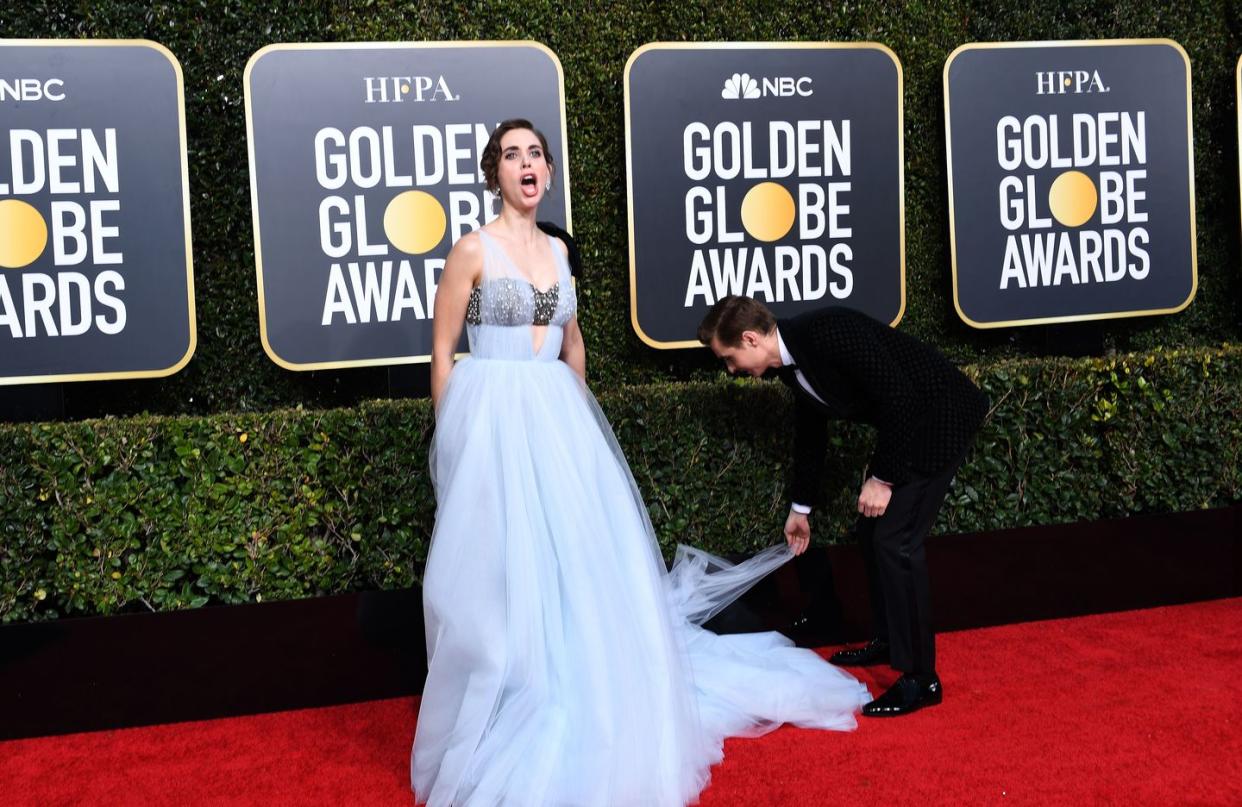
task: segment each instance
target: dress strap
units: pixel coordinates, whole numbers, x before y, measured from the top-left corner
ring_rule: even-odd
[[[496,241],[481,228],[477,231],[484,251],[483,264],[483,280],[512,276],[506,268],[509,262]]]

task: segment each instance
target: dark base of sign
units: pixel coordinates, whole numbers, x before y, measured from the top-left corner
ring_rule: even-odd
[[[61,419],[65,417],[65,406],[64,385],[58,383],[0,387],[0,422],[28,422]]]
[[[421,398],[430,396],[430,364],[415,364],[413,365],[396,365],[388,368],[388,395],[392,398]]]
[[[405,589],[257,604],[73,619],[0,627],[0,739],[232,716],[408,695],[421,689],[426,667],[420,591]]]
[[[110,416],[125,417],[146,413],[202,415],[219,406],[189,390],[187,398],[177,402],[169,393],[169,378],[155,378],[40,385],[21,387],[0,387],[0,422],[75,420]],[[416,397],[429,394],[416,386],[408,393],[393,392],[388,367],[363,367],[346,369],[288,373],[291,387],[307,407],[330,408],[355,406],[361,401],[387,397]],[[279,403],[260,399],[249,404],[260,409]],[[54,393],[59,399],[41,403],[42,398]],[[416,383],[419,369],[412,369]],[[8,395],[16,393],[10,406]],[[41,394],[40,387],[50,391]]]
[[[927,543],[934,621],[940,632],[1242,596],[1242,505],[1219,509],[990,532],[934,536]],[[868,588],[862,554],[856,544],[835,546],[819,559],[809,552],[796,560],[797,578],[783,581],[800,593],[784,593],[781,603],[802,602],[805,628],[798,642],[812,647],[873,637]],[[816,583],[830,579],[828,588]]]
[[[0,626],[0,739],[218,717],[402,696],[420,692],[426,671],[420,590],[406,589],[261,604]],[[936,625],[942,631],[1163,605],[1242,595],[1242,506],[1222,509],[1098,522],[935,537],[927,541]],[[866,579],[860,551],[854,544],[811,550],[765,580],[708,625],[721,633],[781,628],[809,647],[867,639],[872,635]]]
[[[1102,356],[1106,352],[1105,335],[1105,327],[1101,321],[1089,321],[1053,324],[1038,327],[1040,332],[1035,336],[1033,348],[1041,355],[1077,357]]]

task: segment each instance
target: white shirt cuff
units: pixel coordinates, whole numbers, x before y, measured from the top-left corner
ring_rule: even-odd
[[[811,513],[812,508],[810,506],[798,503],[791,503],[791,510],[797,513],[806,515]]]

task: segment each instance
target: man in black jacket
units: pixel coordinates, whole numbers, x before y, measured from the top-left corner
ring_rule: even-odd
[[[867,564],[876,637],[862,648],[839,651],[829,660],[844,667],[889,663],[903,674],[889,690],[862,709],[866,716],[897,716],[942,701],[942,687],[936,672],[924,543],[956,471],[963,460],[988,409],[987,397],[943,356],[929,346],[851,309],[831,307],[779,321],[761,304],[747,297],[729,296],[718,301],[699,327],[699,337],[733,373],[776,374],[795,394],[795,453],[789,492],[791,505],[784,532],[790,545],[799,555],[809,545],[811,507],[820,502],[822,466],[827,444],[827,419],[841,419],[870,424],[877,430],[876,444],[858,500],[858,531]]]

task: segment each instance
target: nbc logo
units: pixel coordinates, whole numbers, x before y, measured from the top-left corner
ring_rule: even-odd
[[[722,99],[737,99],[742,98],[749,99],[760,98],[759,86],[756,80],[750,77],[748,73],[735,73],[725,81],[721,95]]]
[[[757,99],[763,97],[790,97],[795,95],[805,97],[812,95],[811,78],[805,76],[796,78],[787,76],[769,78],[765,77],[760,80],[753,78],[747,73],[735,73],[725,81],[720,95],[724,99]]]
[[[64,88],[64,81],[54,78],[42,81],[38,79],[16,79],[10,80],[0,79],[0,100],[37,101],[41,100],[60,101],[65,99]]]

